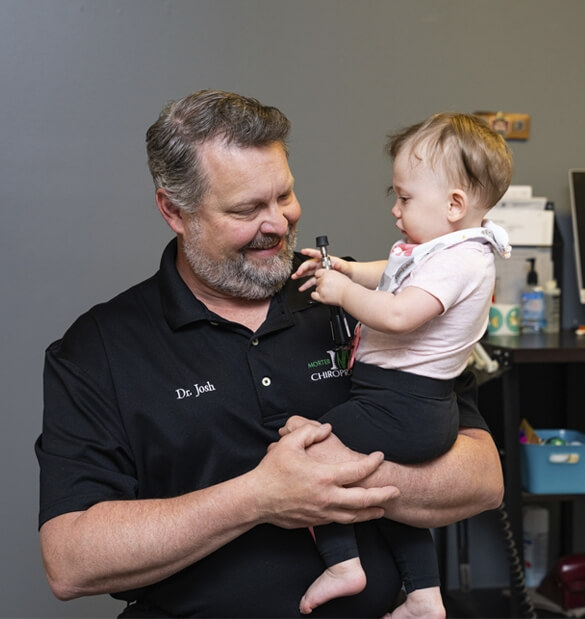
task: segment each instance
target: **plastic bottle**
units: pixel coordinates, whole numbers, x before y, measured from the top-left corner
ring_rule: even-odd
[[[538,275],[534,268],[535,258],[530,258],[526,260],[530,263],[530,269],[527,276],[526,286],[521,290],[521,307],[520,311],[521,317],[521,329],[523,333],[537,333],[543,331],[545,324],[545,305],[544,292],[542,287],[538,285]]]
[[[544,289],[544,299],[546,324],[543,330],[548,333],[555,333],[560,331],[560,312],[561,290],[557,287],[557,283],[555,279],[545,282]]]
[[[523,532],[525,573],[526,585],[529,587],[537,587],[545,576],[548,568],[549,524],[549,513],[547,509],[539,506],[525,506],[523,509]]]

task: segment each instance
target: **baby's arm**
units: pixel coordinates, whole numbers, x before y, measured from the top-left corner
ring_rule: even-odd
[[[386,333],[409,332],[421,326],[443,312],[443,305],[434,295],[414,286],[408,287],[396,294],[388,292],[368,289],[352,281],[338,272],[321,269],[315,272],[316,289],[311,295],[314,300],[327,304],[341,306],[351,315],[372,329]]]
[[[338,257],[330,256],[333,269],[349,277],[352,281],[370,289],[375,289],[379,282],[386,263],[384,260],[367,262],[358,262],[348,261]],[[304,248],[301,253],[312,258],[302,263],[295,273],[294,272],[291,279],[298,279],[307,277],[311,277],[299,287],[301,291],[306,290],[317,283],[313,276],[321,267],[321,254],[319,250],[311,248]]]

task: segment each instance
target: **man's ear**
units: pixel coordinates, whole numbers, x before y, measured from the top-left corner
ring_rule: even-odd
[[[173,203],[164,189],[158,188],[155,194],[155,198],[157,206],[162,216],[173,231],[179,235],[183,235],[185,228],[183,213],[180,208]]]
[[[468,197],[466,192],[460,189],[454,189],[449,192],[448,221],[452,223],[455,223],[461,220],[466,216],[468,208]]]

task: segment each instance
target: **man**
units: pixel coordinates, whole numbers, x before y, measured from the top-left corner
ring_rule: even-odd
[[[453,450],[433,464],[409,468],[382,461],[381,454],[357,455],[334,442],[329,463],[312,460],[310,446],[327,438],[331,428],[292,415],[315,419],[348,395],[348,381],[343,358],[331,350],[328,309],[315,303],[288,278],[300,259],[293,251],[300,209],[287,159],[288,120],[279,111],[231,93],[205,90],[168,105],[146,135],[158,209],[177,237],[165,250],[157,275],[80,317],[63,338],[46,350],[44,431],[35,446],[41,467],[41,546],[49,583],[59,599],[109,592],[130,603],[123,616],[296,617],[301,594],[323,568],[307,527],[328,522],[355,523],[368,585],[361,594],[327,603],[315,611],[316,616],[380,616],[390,609],[399,586],[397,571],[373,520],[384,515],[420,526],[437,526],[497,506],[503,491],[498,455],[467,389],[461,395],[463,427]]]

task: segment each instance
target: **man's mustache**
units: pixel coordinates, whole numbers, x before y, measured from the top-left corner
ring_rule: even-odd
[[[258,238],[249,243],[246,247],[246,249],[268,249],[273,247],[277,245],[283,238],[287,240],[288,236],[282,237],[278,235],[268,234]]]

